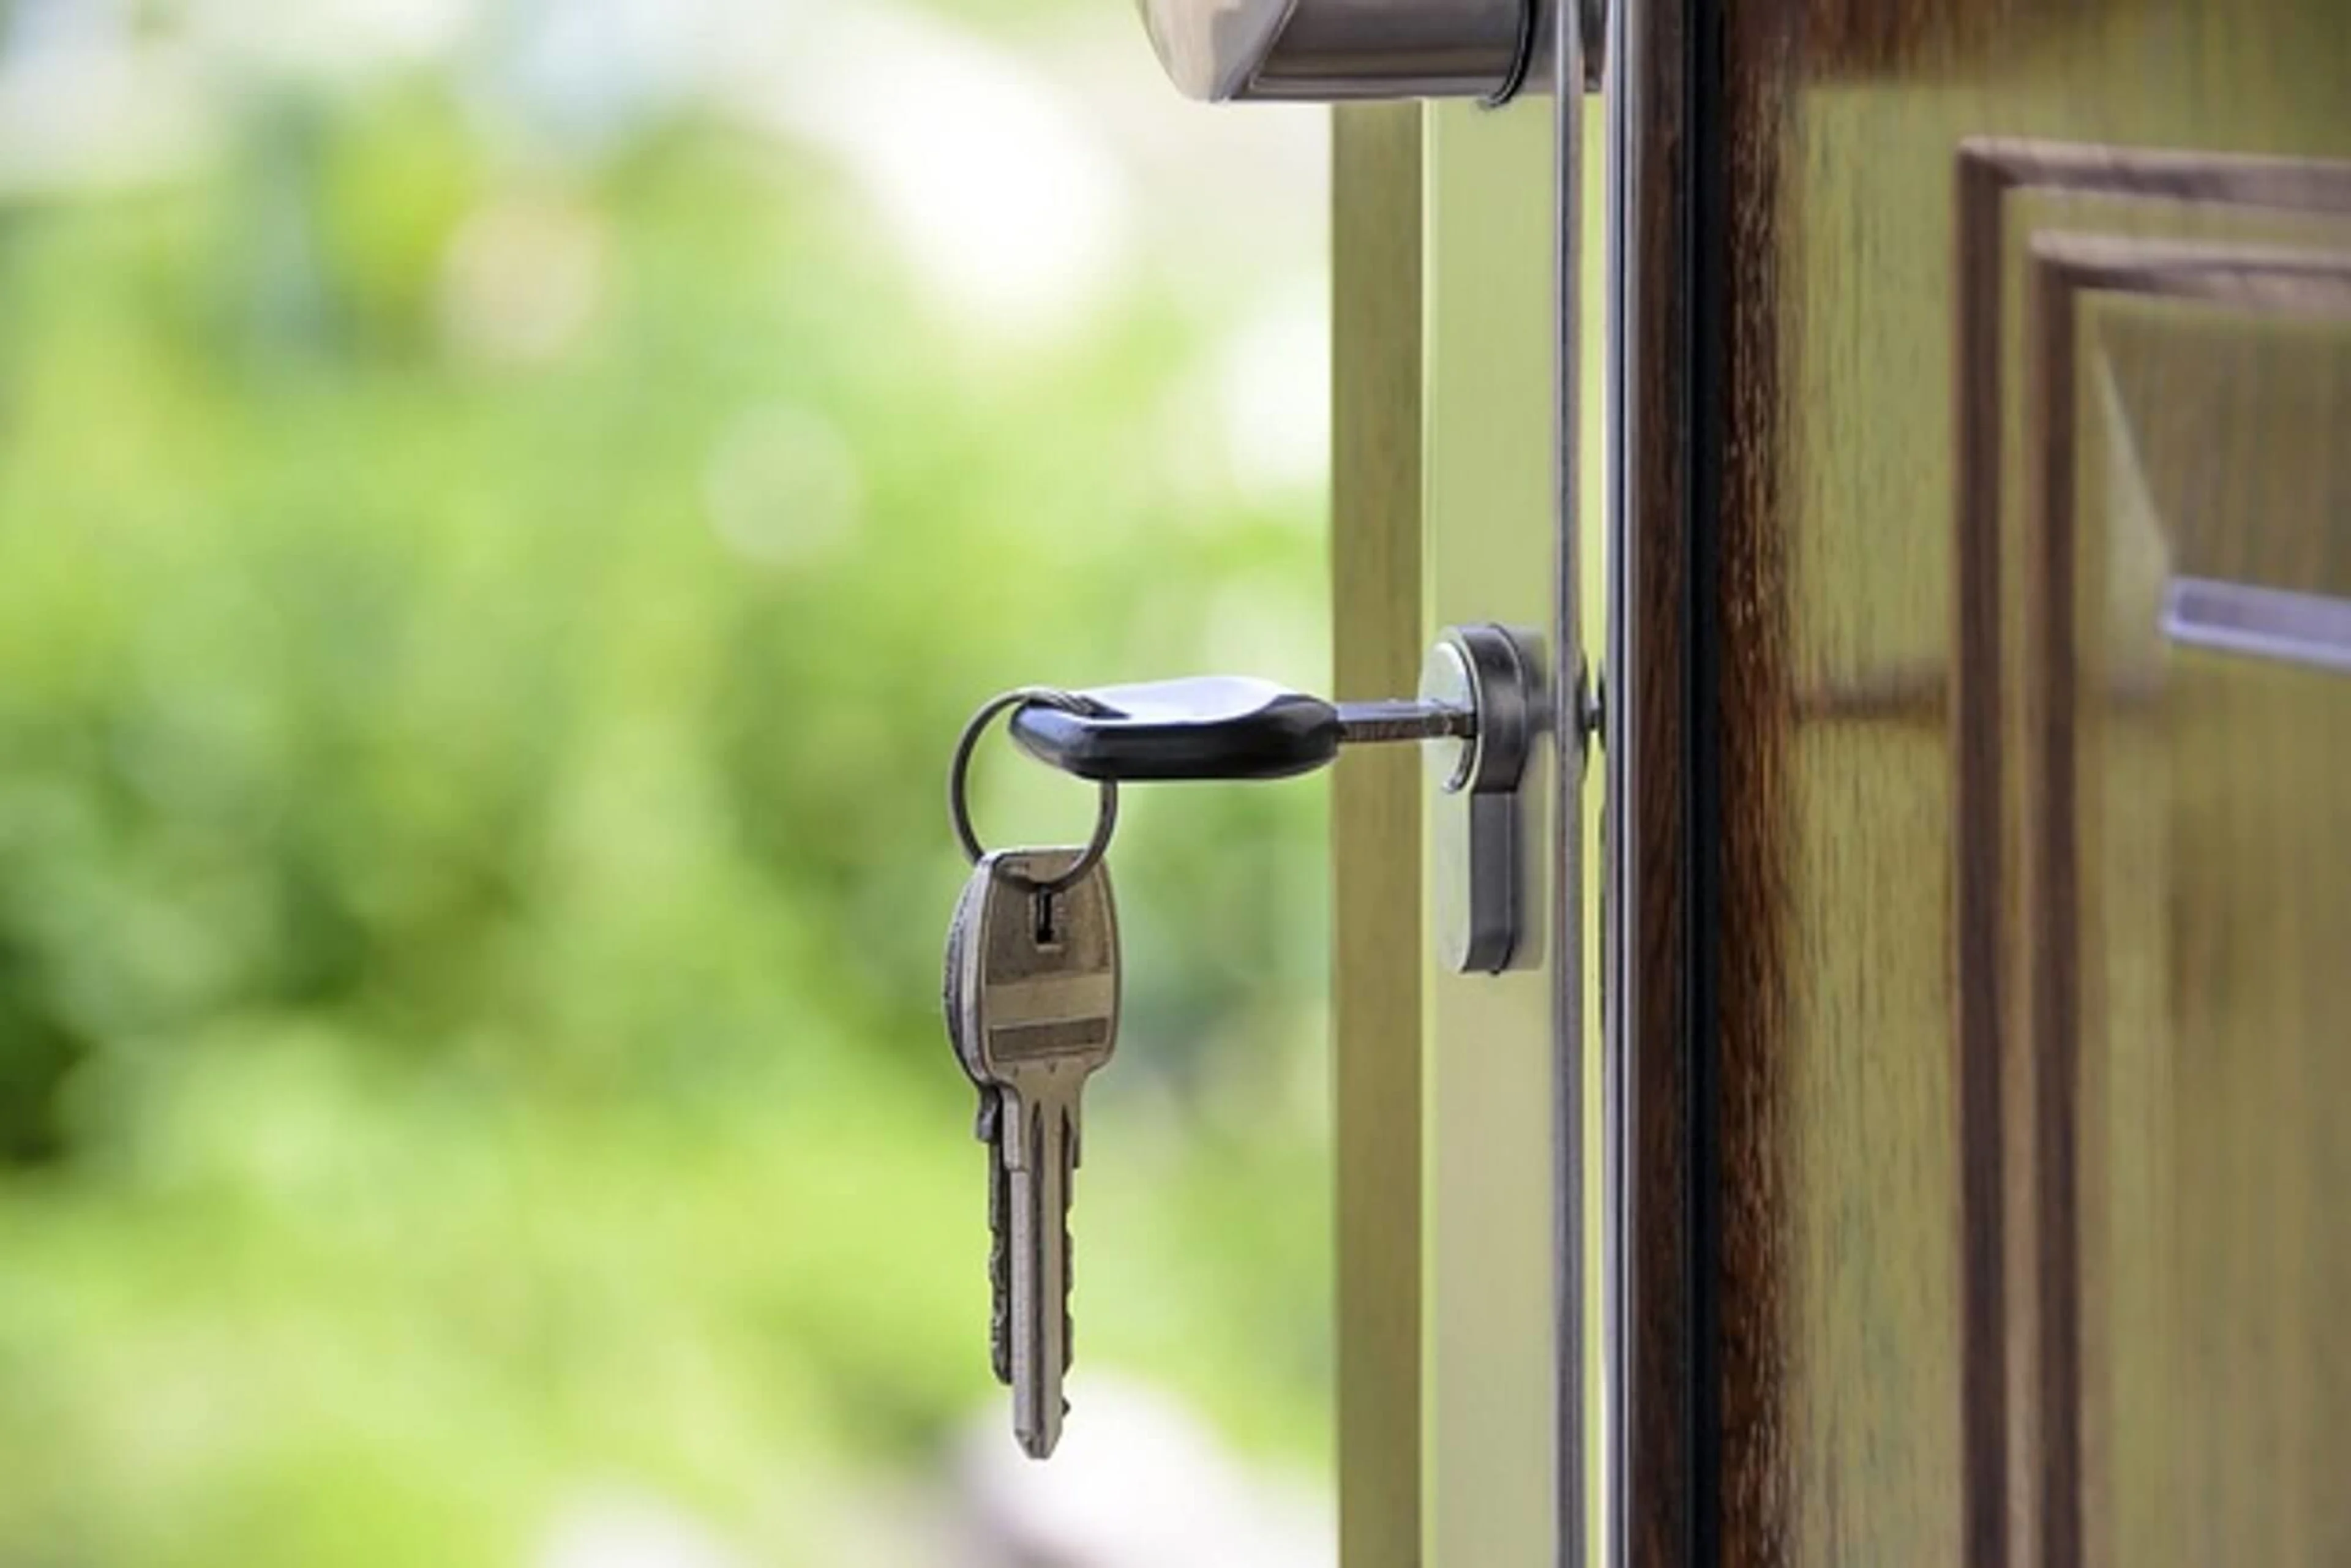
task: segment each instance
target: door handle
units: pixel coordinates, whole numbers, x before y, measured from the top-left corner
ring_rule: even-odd
[[[1551,56],[1558,15],[1572,9],[1581,28],[1585,89],[1597,91],[1606,0],[1136,0],[1164,68],[1183,92],[1204,100],[1281,100],[1319,102],[1474,97],[1498,105],[1545,79],[1539,63]]]

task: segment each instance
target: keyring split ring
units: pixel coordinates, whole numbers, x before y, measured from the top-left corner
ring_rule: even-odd
[[[1029,687],[1007,692],[982,706],[967,725],[956,748],[949,780],[949,810],[955,831],[969,861],[977,865],[987,854],[972,821],[967,796],[968,770],[979,739],[998,716],[1015,708],[1037,704],[1080,715],[1096,712],[1096,705],[1081,695],[1052,688]],[[1114,780],[1100,782],[1099,809],[1092,838],[1071,867],[1058,878],[1040,882],[1020,876],[1040,893],[1056,894],[1078,883],[1102,863],[1111,845],[1118,817],[1118,789]]]

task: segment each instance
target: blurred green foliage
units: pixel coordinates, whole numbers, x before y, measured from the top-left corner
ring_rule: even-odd
[[[840,1497],[933,1472],[958,1424],[996,1402],[985,1369],[981,1158],[935,1014],[937,948],[961,872],[939,800],[944,752],[977,700],[1012,683],[1159,675],[1209,667],[1212,607],[1238,596],[1301,647],[1320,645],[1322,580],[1310,497],[1264,507],[1176,484],[1163,408],[1207,349],[1205,324],[1144,287],[1050,353],[963,338],[927,309],[849,186],[789,145],[678,114],[591,163],[518,168],[492,155],[450,88],[428,76],[358,91],[256,91],[219,161],[151,187],[0,209],[0,1560],[30,1565],[521,1563],[569,1498],[606,1484],[671,1497],[772,1561],[822,1562]],[[1087,1364],[1128,1367],[1205,1405],[1246,1446],[1311,1462],[1324,1453],[1328,1264],[1319,1046],[1324,883],[1317,790],[1199,789],[1134,803],[1116,856],[1130,934],[1131,1014],[1121,1061],[1091,1099],[1081,1313]],[[1002,750],[984,764],[990,825],[1075,831],[1089,802]]]

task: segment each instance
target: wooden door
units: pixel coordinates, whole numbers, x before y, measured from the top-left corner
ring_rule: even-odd
[[[1622,565],[1610,742],[1622,921],[1614,967],[1627,1123],[1627,1547],[1642,1563],[2327,1563],[2351,1554],[2351,8],[2338,0],[2087,0],[1941,5],[1915,0],[1619,0]]]

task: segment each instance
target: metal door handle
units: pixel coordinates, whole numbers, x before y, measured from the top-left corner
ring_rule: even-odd
[[[1596,89],[1604,0],[1136,0],[1163,66],[1184,93],[1206,100],[1339,101],[1432,98],[1477,98],[1499,104],[1528,86],[1545,86],[1557,16],[1572,5],[1583,30],[1586,88]]]

